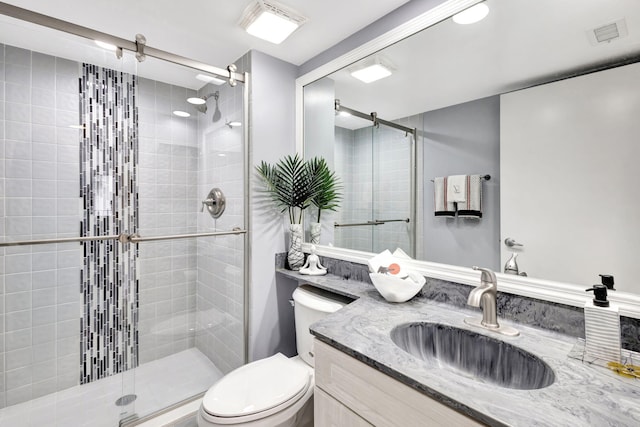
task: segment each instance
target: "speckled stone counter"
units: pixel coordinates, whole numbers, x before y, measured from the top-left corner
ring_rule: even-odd
[[[385,301],[371,284],[343,279],[336,276],[303,276],[287,270],[278,270],[279,274],[358,300],[311,326],[311,331],[317,338],[437,400],[489,425],[502,426],[640,426],[640,381],[620,377],[603,368],[582,363],[567,356],[576,343],[577,338],[546,330],[529,327],[502,319],[501,323],[514,327],[520,331],[520,337],[507,337],[467,325],[462,320],[468,316],[480,317],[481,312],[432,301],[420,296],[406,303],[396,304]],[[395,326],[409,322],[434,322],[469,330],[500,339],[522,348],[545,361],[554,371],[556,378],[553,384],[545,388],[534,390],[519,390],[505,388],[473,378],[440,364],[436,360],[425,361],[412,356],[398,347],[391,341],[390,332]]]

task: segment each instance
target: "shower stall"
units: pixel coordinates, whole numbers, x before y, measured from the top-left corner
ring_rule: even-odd
[[[374,113],[368,114],[346,107],[336,100],[335,109],[337,114],[348,113],[348,120],[343,120],[349,127],[335,125],[334,150],[335,171],[342,179],[344,199],[334,224],[334,242],[335,246],[370,252],[380,252],[386,249],[392,250],[399,248],[411,256],[415,256],[415,201],[411,195],[415,190],[416,129],[397,123],[381,119]]]
[[[140,34],[131,42],[0,3],[0,234],[0,425],[112,426],[130,424],[173,405],[199,396],[222,375],[247,362],[248,204],[248,75],[244,58],[224,70],[152,48]],[[96,46],[95,39],[112,45]]]

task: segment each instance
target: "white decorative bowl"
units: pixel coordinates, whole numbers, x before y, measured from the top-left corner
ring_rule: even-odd
[[[416,295],[422,288],[426,281],[424,276],[412,273],[408,278],[402,279],[381,273],[369,273],[371,280],[378,291],[387,301],[399,303],[407,301]]]

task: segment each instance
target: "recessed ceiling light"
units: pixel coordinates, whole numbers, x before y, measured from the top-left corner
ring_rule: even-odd
[[[190,113],[183,111],[179,110],[175,110],[174,109],[173,114],[179,117],[190,117]]]
[[[230,128],[242,126],[241,122],[237,121],[230,121],[226,122],[226,125],[230,127]]]
[[[191,97],[187,99],[187,103],[188,102],[194,105],[201,105],[206,103],[206,100],[202,97]]]
[[[345,111],[339,111],[338,115],[341,116],[346,117],[351,116],[351,114]]]
[[[112,51],[116,51],[118,47],[112,44],[97,40],[94,40],[94,43],[98,46],[104,49]]]
[[[289,8],[272,0],[267,1],[261,0],[257,0],[245,8],[240,20],[239,25],[252,35],[275,44],[279,44],[298,28],[305,23],[307,19]]]
[[[351,75],[365,83],[370,83],[381,79],[390,76],[394,68],[389,62],[379,57],[374,57],[361,62],[355,66],[349,69]]]
[[[201,74],[196,74],[196,79],[207,83],[211,83],[215,85],[221,85],[225,83],[225,81],[221,79],[212,76]]]
[[[484,3],[479,3],[453,16],[453,20],[455,23],[464,25],[478,22],[483,19],[488,15],[489,11],[488,6]]]

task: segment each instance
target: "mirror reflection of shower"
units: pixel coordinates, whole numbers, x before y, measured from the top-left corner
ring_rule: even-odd
[[[207,100],[212,97],[214,98],[215,102],[215,109],[212,118],[212,122],[218,122],[221,118],[221,114],[218,103],[219,95],[219,91],[199,97],[195,97],[189,98],[186,100],[195,107],[200,113],[206,114],[207,110]]]

